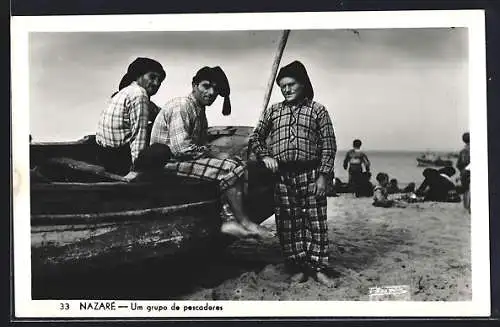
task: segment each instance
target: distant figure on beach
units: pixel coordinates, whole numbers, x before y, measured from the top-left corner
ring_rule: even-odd
[[[221,233],[243,238],[250,237],[272,237],[271,233],[259,225],[252,222],[243,209],[243,179],[246,169],[245,165],[240,161],[231,159],[228,154],[216,152],[208,146],[208,124],[206,114],[206,107],[211,106],[220,94],[224,99],[223,108],[223,114],[229,114],[231,109],[229,97],[230,93],[229,81],[221,68],[217,67],[204,67],[198,70],[192,80],[192,89],[189,95],[172,99],[164,105],[154,122],[151,135],[151,148],[161,145],[168,146],[174,158],[164,165],[163,169],[168,172],[185,177],[218,182],[220,191],[223,195],[223,203],[226,209],[230,208],[234,214],[235,220],[222,221]]]
[[[456,166],[460,173],[461,175],[466,166],[470,164],[470,134],[471,133],[467,132],[462,135],[462,139],[464,143],[464,147],[459,153],[457,161]]]
[[[387,188],[388,193],[391,194],[400,193],[403,191],[399,188],[398,181],[398,180],[394,178],[391,178],[389,182]]]
[[[467,209],[470,214],[470,200],[471,202],[470,193],[470,164],[468,164],[465,168],[462,174],[462,178],[461,182],[463,187],[464,187],[465,191],[463,195],[463,202],[465,209]]]
[[[389,180],[389,176],[385,173],[379,172],[376,177],[378,184],[374,189],[373,202],[373,206],[386,208],[394,206],[394,201],[388,199],[388,192],[387,187]]]
[[[387,188],[388,194],[407,193],[411,193],[415,192],[415,183],[413,182],[408,183],[407,187],[401,188],[399,187],[399,183],[397,179],[395,178],[391,178],[388,183]]]
[[[353,141],[353,149],[349,150],[346,154],[345,158],[343,162],[343,168],[349,172],[349,178],[348,183],[350,187],[353,192],[358,198],[359,194],[359,187],[362,182],[363,174],[362,176],[363,171],[370,172],[370,162],[367,156],[364,152],[360,150],[362,143],[358,138]]]
[[[378,184],[374,189],[373,196],[373,206],[386,208],[395,207],[405,208],[406,204],[397,200],[393,200],[388,198],[389,192],[388,193],[389,178],[388,174],[383,172],[379,172],[376,177]]]
[[[328,264],[328,237],[326,188],[327,180],[334,178],[334,161],[337,148],[334,130],[328,111],[325,106],[313,100],[314,92],[307,71],[301,62],[295,61],[279,69],[276,81],[284,97],[284,101],[272,105],[264,110],[253,133],[250,138],[249,147],[264,164],[267,168],[276,173],[275,199],[276,203],[275,218],[280,242],[292,282],[304,282],[311,276],[317,281],[328,286],[334,286],[326,271]],[[265,142],[269,137],[269,143]]]
[[[366,172],[362,172],[358,182],[358,188],[356,196],[359,197],[369,197],[373,196],[374,189],[374,185],[371,182],[371,172],[367,171]]]
[[[415,190],[416,186],[414,182],[410,182],[403,190],[402,188],[402,193],[411,193],[415,192]]]
[[[127,72],[122,78],[119,84],[119,90],[113,94],[108,105],[101,113],[96,134],[96,141],[98,145],[98,155],[99,161],[107,171],[130,178],[134,177],[135,163],[140,153],[148,147],[150,134],[148,125],[149,121],[154,121],[159,109],[150,99],[158,90],[166,75],[161,63],[149,58],[138,57],[128,67]]]
[[[459,153],[456,166],[459,171],[460,175],[460,182],[462,190],[463,196],[463,204],[466,209],[470,212],[470,134],[471,133],[467,132],[462,135],[462,139],[465,144],[463,149]]]
[[[405,186],[405,188],[401,188],[400,189],[398,180],[395,178],[391,178],[387,187],[387,192],[389,192],[389,194],[402,193],[410,193],[415,192],[415,183],[412,182]]]
[[[454,176],[456,172],[455,168],[451,167],[452,166],[448,166],[446,167],[440,168],[438,171],[440,175],[448,180],[455,185],[455,184],[452,177]]]
[[[424,180],[416,191],[416,195],[424,197],[424,200],[428,201],[451,202],[459,202],[460,198],[456,191],[456,187],[451,178],[450,174],[452,173],[450,169],[442,170],[439,171],[432,168],[426,168],[423,172]],[[454,170],[452,167],[445,167],[450,168]]]

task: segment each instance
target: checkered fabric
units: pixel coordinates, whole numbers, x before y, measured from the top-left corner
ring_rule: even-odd
[[[336,149],[336,139],[332,123],[327,109],[322,104],[306,99],[301,103],[294,106],[283,102],[277,103],[264,110],[253,133],[250,137],[249,146],[259,159],[269,155],[280,162],[308,161],[321,160],[319,172],[329,175],[333,174]]]
[[[167,144],[175,157],[186,159],[194,159],[203,156],[208,150],[205,145],[207,142],[207,134],[208,124],[205,111],[205,107],[199,105],[191,94],[189,96],[175,98],[166,103],[158,115],[153,125],[151,136],[151,144],[156,143]]]
[[[234,185],[244,177],[246,166],[240,162],[230,159],[224,159],[224,160],[213,158],[200,158],[195,160],[181,161],[175,161],[167,163],[164,168],[165,170],[180,176],[210,181],[218,181],[221,192],[223,192]]]
[[[315,169],[304,172],[280,172],[280,178],[275,187],[275,216],[277,229],[283,253],[287,262],[293,266],[307,266],[314,271],[319,271],[327,267],[328,261],[328,252],[327,201],[325,196],[320,197],[316,196],[316,180],[319,172]]]
[[[129,86],[125,87],[112,97],[106,109],[101,112],[96,134],[96,142],[100,145],[106,148],[118,148],[130,144],[131,158],[133,163],[142,150],[147,147],[149,142],[148,127],[148,121],[153,120],[157,113],[157,107],[150,101],[145,89],[140,86],[134,81]]]
[[[162,108],[153,125],[151,137],[151,144],[158,143],[168,145],[174,156],[173,160],[164,166],[165,170],[180,176],[210,181],[218,181],[222,193],[233,186],[244,176],[246,168],[242,162],[231,159],[219,159],[210,157],[209,150],[207,146],[208,125],[204,107],[198,104],[192,94],[185,97],[174,98]]]

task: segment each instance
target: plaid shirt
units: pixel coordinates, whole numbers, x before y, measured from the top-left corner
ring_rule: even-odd
[[[150,101],[145,89],[139,86],[136,82],[132,82],[129,86],[125,87],[113,96],[107,108],[101,113],[96,134],[96,139],[97,143],[104,147],[116,148],[130,144],[131,158],[134,163],[140,151],[148,146],[148,121],[153,120],[159,110],[155,104]]]
[[[207,142],[207,134],[208,124],[205,111],[205,107],[198,104],[192,94],[185,97],[175,98],[166,103],[158,115],[153,125],[151,136],[151,144],[156,143],[167,144],[176,158],[189,159],[196,159],[207,153],[208,149],[205,145]]]
[[[264,110],[254,131],[250,137],[249,146],[259,159],[269,155],[280,162],[290,162],[299,161],[320,160],[319,172],[328,175],[333,175],[336,150],[336,139],[332,123],[326,108],[317,102],[305,99],[301,104],[293,106],[284,102],[277,103]],[[269,143],[265,142],[269,136]]]

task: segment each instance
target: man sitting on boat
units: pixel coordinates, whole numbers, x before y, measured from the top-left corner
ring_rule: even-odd
[[[96,134],[96,141],[98,145],[98,155],[100,163],[110,172],[121,175],[125,175],[134,170],[133,166],[140,153],[149,146],[149,136],[148,121],[154,121],[159,109],[150,99],[158,90],[166,75],[161,63],[149,58],[138,57],[128,67],[127,72],[122,78],[119,85],[119,91],[113,94],[110,102],[106,109],[101,113]]]
[[[243,209],[243,177],[247,168],[242,162],[231,159],[225,153],[217,153],[207,146],[208,126],[205,110],[206,106],[211,106],[219,94],[224,97],[223,112],[224,116],[230,114],[231,109],[229,97],[230,89],[227,78],[221,67],[202,67],[192,79],[192,91],[188,96],[175,98],[166,103],[161,110],[154,122],[151,137],[151,146],[158,144],[166,144],[170,149],[175,160],[167,162],[163,169],[184,177],[218,181],[220,189],[234,213],[236,221],[224,221],[221,228],[221,232],[239,237],[270,237],[270,233],[260,226],[251,221]]]

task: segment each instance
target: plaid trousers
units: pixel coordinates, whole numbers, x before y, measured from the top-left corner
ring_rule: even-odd
[[[301,172],[279,172],[279,179],[275,186],[275,215],[277,231],[284,256],[287,264],[295,268],[306,267],[314,271],[320,271],[328,266],[328,252],[327,202],[326,196],[316,197],[316,180],[318,176],[317,169]]]
[[[184,161],[174,161],[166,163],[164,169],[179,176],[219,182],[220,191],[223,192],[229,188],[233,187],[244,176],[246,169],[245,165],[242,163],[232,159],[200,158],[200,159]]]

